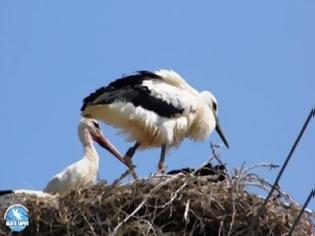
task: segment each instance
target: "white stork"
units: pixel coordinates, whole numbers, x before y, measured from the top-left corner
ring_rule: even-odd
[[[154,72],[144,71],[140,71],[135,74],[123,77],[112,82],[107,86],[98,89],[85,98],[81,109],[83,117],[91,117],[118,128],[126,135],[129,141],[136,141],[135,145],[128,150],[124,158],[131,169],[131,159],[137,148],[161,147],[161,153],[158,168],[162,173],[165,169],[165,157],[166,149],[174,146],[178,146],[183,139],[187,137],[196,140],[205,140],[215,128],[226,146],[228,147],[228,143],[224,136],[219,124],[217,116],[217,102],[214,96],[208,91],[204,91],[200,93],[189,85],[180,75],[173,71],[169,70],[161,70]]]
[[[61,193],[73,189],[81,187],[85,187],[90,186],[96,183],[97,176],[99,167],[99,156],[94,146],[93,141],[95,141],[100,145],[105,148],[111,153],[119,160],[124,163],[123,156],[119,152],[102,134],[102,132],[98,123],[96,120],[89,118],[81,118],[78,130],[79,137],[84,149],[84,157],[80,160],[72,164],[52,178],[45,188],[43,192],[50,193]]]

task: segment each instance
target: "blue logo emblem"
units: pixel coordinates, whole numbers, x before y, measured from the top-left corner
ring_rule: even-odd
[[[11,205],[6,211],[4,215],[4,219],[6,226],[8,226],[11,230],[13,232],[20,232],[26,228],[29,224],[29,222],[28,209],[24,206],[20,204],[13,204],[15,205]]]

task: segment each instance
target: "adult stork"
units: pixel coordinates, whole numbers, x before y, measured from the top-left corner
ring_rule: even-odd
[[[184,138],[188,137],[194,140],[205,140],[215,128],[226,146],[228,147],[228,143],[220,127],[217,115],[217,101],[210,91],[204,91],[200,93],[189,85],[178,73],[170,70],[160,70],[154,72],[144,71],[140,71],[135,74],[123,77],[112,82],[107,86],[99,88],[84,99],[81,109],[83,117],[91,117],[118,128],[124,133],[129,141],[136,141],[133,147],[128,150],[124,158],[126,163],[132,168],[131,158],[138,148],[161,147],[161,153],[158,167],[161,172],[165,172],[165,157],[166,149],[174,146],[178,146]]]
[[[50,193],[60,193],[68,191],[75,188],[84,187],[90,186],[96,183],[99,166],[99,156],[94,146],[93,141],[95,141],[101,146],[105,148],[113,155],[119,160],[124,163],[123,156],[119,152],[102,134],[102,132],[98,123],[96,120],[89,118],[81,118],[78,130],[79,137],[84,149],[84,155],[82,159],[72,164],[52,178],[45,188],[43,192]]]

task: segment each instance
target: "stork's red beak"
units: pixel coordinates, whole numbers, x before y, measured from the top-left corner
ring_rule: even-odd
[[[122,155],[110,141],[105,137],[101,134],[95,135],[96,134],[92,134],[93,140],[97,142],[99,145],[107,150],[115,157],[124,164],[128,167],[124,160]]]

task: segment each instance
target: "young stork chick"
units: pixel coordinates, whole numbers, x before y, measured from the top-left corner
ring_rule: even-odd
[[[160,70],[155,72],[141,71],[135,74],[127,76],[112,82],[107,86],[99,88],[84,99],[81,110],[83,116],[88,116],[104,122],[118,128],[126,135],[128,140],[136,141],[135,145],[129,149],[125,156],[126,163],[132,166],[131,159],[138,147],[142,148],[161,147],[161,153],[158,168],[163,173],[165,169],[165,157],[166,149],[171,147],[178,146],[186,136],[196,141],[206,140],[215,128],[225,144],[228,148],[228,143],[224,136],[219,124],[217,116],[217,101],[210,91],[204,91],[200,93],[189,85],[180,75],[173,71],[169,70]]]
[[[61,172],[55,175],[49,182],[43,191],[47,193],[62,193],[76,188],[87,187],[92,185],[96,183],[99,166],[99,156],[94,146],[93,140],[101,146],[105,148],[113,155],[119,160],[124,163],[123,156],[119,152],[102,134],[102,132],[98,123],[96,120],[89,118],[81,118],[80,123],[78,129],[78,133],[79,137],[84,149],[84,155],[82,159],[72,164],[65,169]]]

